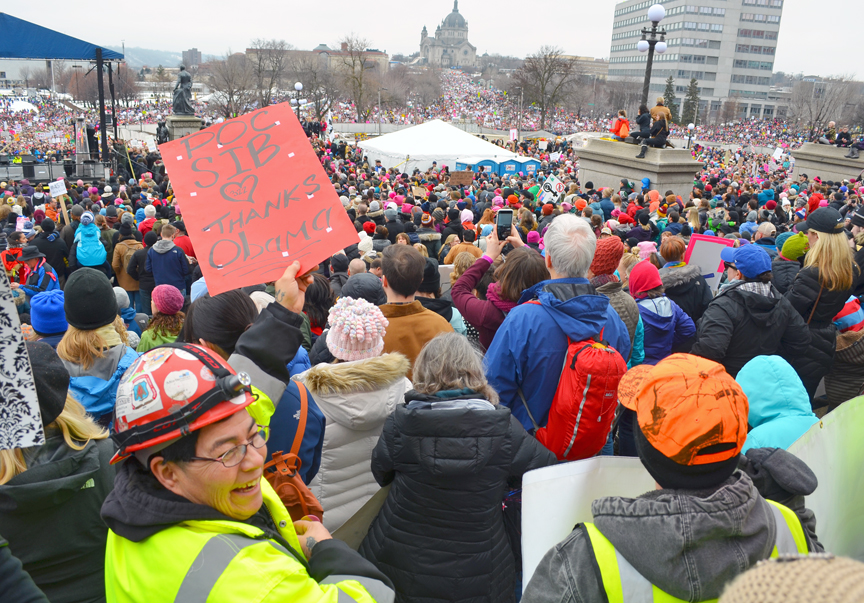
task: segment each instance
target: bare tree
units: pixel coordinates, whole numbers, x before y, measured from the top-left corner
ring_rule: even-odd
[[[115,78],[115,91],[118,100],[123,102],[127,106],[137,99],[140,89],[136,78],[136,74],[124,63],[117,64]]]
[[[737,120],[740,109],[740,105],[738,97],[733,96],[724,101],[720,111],[720,115],[719,118],[722,123],[727,123]]]
[[[273,103],[273,98],[282,81],[288,62],[288,52],[293,47],[283,40],[269,40],[260,38],[252,40],[250,50],[247,54],[247,60],[250,64],[255,76],[255,83],[259,108],[268,106]]]
[[[839,113],[852,98],[855,88],[850,76],[834,76],[817,82],[811,81],[799,81],[793,87],[790,102],[790,110],[793,116],[803,121],[809,129],[809,139],[813,138],[815,130],[826,122],[839,117]]]
[[[551,46],[542,46],[538,52],[528,57],[519,71],[515,74],[515,81],[524,91],[526,102],[535,103],[540,111],[541,121],[540,128],[545,128],[547,114],[563,101],[566,92],[578,75],[575,59],[564,57],[560,48]]]
[[[153,80],[156,84],[157,98],[162,96],[162,94],[167,95],[174,78],[170,72],[168,72],[160,63],[157,67],[153,74]]]
[[[637,113],[638,106],[641,100],[641,95],[642,89],[637,77],[628,77],[618,80],[605,82],[606,97],[608,100],[608,104],[605,108],[608,113],[616,115],[618,110],[625,109],[634,120]]]
[[[422,106],[427,107],[441,97],[442,89],[439,70],[432,68],[426,68],[425,70],[411,76],[411,92],[413,96]]]
[[[229,52],[223,59],[210,63],[210,70],[211,74],[209,84],[213,94],[211,102],[224,117],[231,118],[247,111],[256,96],[254,71],[243,54],[233,54]]]
[[[308,52],[293,52],[289,54],[287,71],[292,81],[302,82],[304,86],[303,92],[308,102],[307,106],[311,106],[318,121],[324,120],[339,95],[339,83],[334,73],[330,71],[327,56]]]
[[[365,121],[371,113],[371,106],[370,97],[377,92],[372,90],[370,73],[376,68],[377,64],[366,51],[369,44],[367,40],[352,33],[340,40],[341,49],[339,70],[346,93],[354,102],[358,121]]]

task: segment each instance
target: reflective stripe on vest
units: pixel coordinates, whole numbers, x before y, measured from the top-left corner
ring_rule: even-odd
[[[353,581],[359,583],[369,593],[376,603],[392,603],[395,599],[395,592],[382,582],[373,578],[349,575],[331,575],[319,582],[321,585],[330,584],[338,584],[348,581]],[[340,587],[338,603],[356,603],[354,598],[344,592]]]
[[[663,591],[644,577],[616,550],[614,546],[596,527],[593,523],[584,523],[585,528],[600,570],[603,585],[609,603],[684,603],[684,600],[674,597]],[[780,554],[807,554],[808,550],[806,539],[800,522],[794,512],[784,506],[768,500],[775,522],[777,535],[771,557],[776,557]],[[717,599],[703,601],[703,603],[716,603]]]

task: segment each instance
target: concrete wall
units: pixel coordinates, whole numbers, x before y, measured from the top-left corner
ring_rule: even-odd
[[[839,181],[845,179],[860,178],[864,169],[864,159],[850,159],[843,157],[848,153],[848,149],[835,147],[830,145],[822,145],[811,143],[806,143],[799,149],[791,153],[795,159],[794,177],[796,178],[802,173],[807,174],[811,180],[817,176],[825,180]]]

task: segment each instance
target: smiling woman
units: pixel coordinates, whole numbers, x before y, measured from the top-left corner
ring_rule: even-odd
[[[320,522],[293,521],[267,480],[262,478],[270,430],[256,423],[249,411],[253,402],[249,374],[235,371],[217,352],[201,346],[176,343],[156,348],[142,355],[125,375],[118,389],[114,440],[120,447],[112,462],[122,461],[114,489],[104,503],[101,516],[110,528],[105,558],[105,581],[108,601],[133,602],[147,591],[147,601],[163,602],[203,600],[268,602],[305,601],[394,601],[395,594],[387,577],[340,541],[334,540]],[[292,325],[302,320],[288,309],[304,297],[282,282],[285,312]],[[234,352],[255,355],[241,336]],[[249,371],[260,370],[249,360]],[[189,572],[193,565],[203,571]]]

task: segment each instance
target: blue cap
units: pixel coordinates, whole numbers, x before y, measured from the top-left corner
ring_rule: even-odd
[[[68,327],[64,309],[64,292],[58,289],[37,293],[31,299],[31,326],[39,334],[47,335],[65,333]]]
[[[771,259],[768,253],[759,245],[748,245],[740,248],[727,247],[721,251],[721,259],[725,262],[729,262],[734,263],[737,270],[746,278],[755,278],[764,273],[772,270],[771,263]]]

